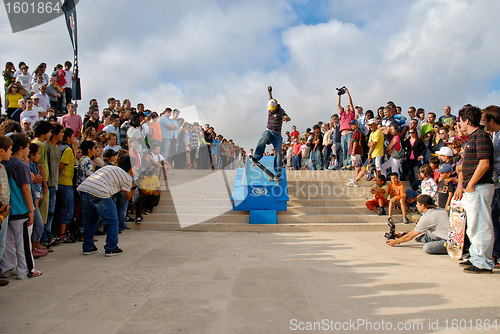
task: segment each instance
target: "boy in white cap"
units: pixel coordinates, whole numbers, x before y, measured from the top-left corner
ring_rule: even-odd
[[[291,121],[291,119],[272,96],[272,86],[268,87],[269,96],[267,129],[263,134],[256,147],[254,155],[249,158],[254,162],[258,162],[263,156],[267,145],[272,144],[276,154],[274,164],[274,168],[276,172],[274,180],[278,183],[280,181],[282,172],[282,141],[281,130],[283,121],[287,122]]]
[[[452,164],[452,161],[451,161],[454,154],[453,153],[452,149],[446,146],[442,146],[441,149],[436,152],[436,153],[443,164]]]

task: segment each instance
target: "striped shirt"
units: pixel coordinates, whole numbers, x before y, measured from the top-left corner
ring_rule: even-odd
[[[268,112],[268,116],[267,129],[277,134],[281,134],[282,127],[283,121],[283,117],[287,115],[285,111],[280,107],[279,107],[274,111],[269,110]]]
[[[96,197],[103,198],[108,198],[122,190],[126,191],[130,191],[132,186],[132,177],[120,167],[108,165],[101,168],[84,180],[81,185],[76,189],[79,191],[88,193]]]
[[[467,187],[468,182],[470,181],[481,159],[489,159],[489,167],[476,184],[492,183],[493,172],[494,152],[492,142],[487,133],[483,129],[479,128],[471,134],[469,139],[466,143],[466,145],[462,167],[464,182],[464,187]]]

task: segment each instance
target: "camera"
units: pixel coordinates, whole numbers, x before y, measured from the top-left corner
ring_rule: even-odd
[[[345,94],[346,91],[345,90],[346,87],[344,86],[340,88],[336,88],[337,92],[338,90],[338,95],[342,95]]]
[[[390,231],[385,233],[385,235],[384,235],[387,240],[396,239],[395,230],[395,224],[391,222],[388,223],[390,230]]]
[[[384,235],[387,240],[396,239],[403,236],[407,234],[406,232],[403,233],[399,235],[400,234],[396,234],[395,229],[395,224],[391,222],[389,222],[388,225],[390,229],[390,231],[385,233],[385,235]]]

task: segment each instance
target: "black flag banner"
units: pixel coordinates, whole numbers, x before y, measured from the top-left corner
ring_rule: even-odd
[[[62,9],[64,13],[66,18],[66,22],[68,30],[72,44],[74,53],[74,62],[73,71],[75,79],[72,89],[73,95],[73,100],[81,100],[81,94],[80,79],[78,75],[78,71],[79,67],[78,62],[78,54],[77,31],[76,4],[79,1],[71,0],[65,0],[63,6],[62,4]]]

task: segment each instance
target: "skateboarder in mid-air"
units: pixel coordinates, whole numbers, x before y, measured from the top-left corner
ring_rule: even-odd
[[[274,181],[278,182],[281,180],[282,168],[282,138],[281,134],[282,124],[283,121],[288,122],[292,120],[281,107],[277,100],[272,98],[272,88],[270,85],[268,88],[269,95],[267,128],[258,143],[253,156],[249,156],[252,162],[256,163],[263,157],[267,144],[272,144],[276,154],[274,164],[274,168],[276,172],[274,177]]]

